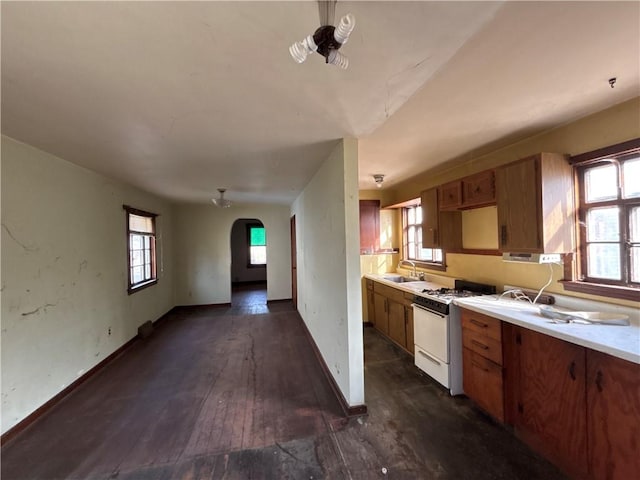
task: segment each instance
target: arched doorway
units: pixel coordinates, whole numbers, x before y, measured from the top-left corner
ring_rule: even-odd
[[[237,219],[234,223],[231,230],[231,289],[232,295],[231,302],[234,307],[266,308],[267,300],[267,268],[266,245],[266,230],[263,223],[257,219]]]

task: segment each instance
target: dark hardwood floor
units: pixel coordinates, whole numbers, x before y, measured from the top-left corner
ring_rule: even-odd
[[[2,448],[2,479],[194,479],[506,479],[543,479],[564,478],[549,464],[535,455],[504,429],[476,410],[466,398],[450,398],[445,390],[415,369],[411,358],[369,328],[365,328],[365,369],[367,417],[345,420],[308,342],[299,317],[289,302],[263,305],[266,313],[254,314],[256,304],[237,302],[230,307],[193,307],[174,310],[149,338],[140,341]]]

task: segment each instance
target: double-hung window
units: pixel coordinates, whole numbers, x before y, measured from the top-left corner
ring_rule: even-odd
[[[266,266],[266,232],[264,226],[257,224],[250,224],[247,226],[248,240],[248,247],[249,251],[248,260],[249,258],[248,267],[262,267]]]
[[[155,220],[157,215],[127,206],[124,206],[127,216],[127,236],[128,240],[127,244],[128,256],[128,292],[132,293],[144,287],[157,283],[156,268],[156,237]]]
[[[638,298],[640,285],[640,139],[571,158],[577,172],[579,207],[578,211],[579,229],[579,244],[576,280],[585,284],[601,285],[602,293],[623,298]],[[621,289],[617,293],[612,287]]]
[[[403,236],[402,234],[403,244],[403,259],[418,262],[437,265],[441,268],[444,264],[444,257],[442,249],[422,248],[422,210],[420,205],[416,205],[402,208]]]

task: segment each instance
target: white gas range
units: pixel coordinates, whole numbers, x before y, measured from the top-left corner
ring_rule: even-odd
[[[453,289],[443,288],[432,290],[425,290],[414,297],[413,309],[414,317],[414,331],[415,365],[448,389],[452,395],[463,394],[462,375],[462,345],[461,322],[459,309],[451,302],[456,298],[490,294],[494,294],[496,290],[495,286],[457,280]]]

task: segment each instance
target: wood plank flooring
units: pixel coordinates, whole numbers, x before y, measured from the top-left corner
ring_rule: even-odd
[[[474,408],[466,398],[450,398],[444,390],[413,367],[411,358],[369,328],[365,328],[365,374],[368,417],[345,420],[304,334],[300,318],[289,303],[262,306],[269,313],[251,314],[258,306],[235,301],[232,307],[194,307],[175,310],[148,339],[137,342],[132,348],[2,448],[2,479],[156,479],[374,479],[544,479],[563,478],[559,472]]]

